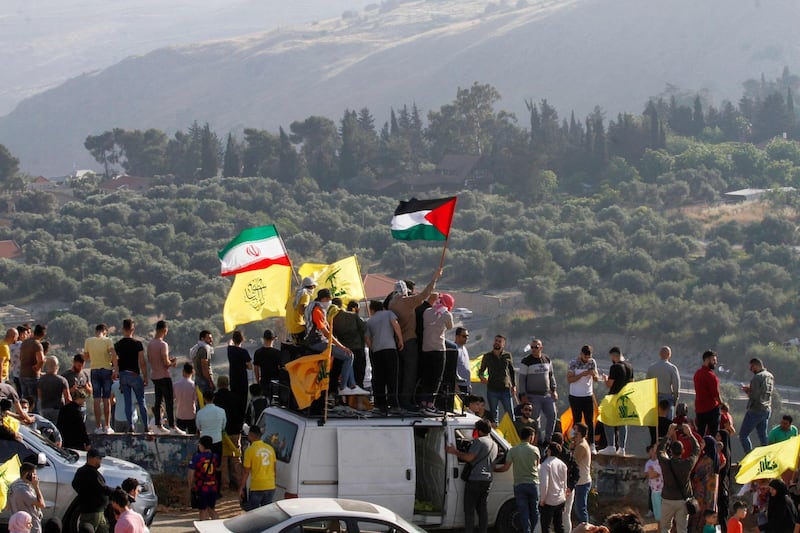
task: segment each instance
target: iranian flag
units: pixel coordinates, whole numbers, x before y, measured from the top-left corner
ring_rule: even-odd
[[[414,198],[408,201],[401,201],[394,213],[391,223],[392,236],[396,239],[403,240],[437,240],[444,241],[448,238],[457,199],[457,197],[439,199],[421,200]]]
[[[280,265],[291,266],[285,246],[274,225],[245,229],[224,248],[217,253],[221,263],[221,276],[227,276],[245,272],[264,269],[276,264]]]

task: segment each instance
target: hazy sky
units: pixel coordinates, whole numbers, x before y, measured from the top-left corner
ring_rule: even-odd
[[[106,67],[132,55],[140,55],[161,47],[228,37],[340,16],[344,10],[360,9],[379,0],[1,0],[0,5],[0,99],[0,116],[6,114],[23,98],[46,89],[76,75]]]

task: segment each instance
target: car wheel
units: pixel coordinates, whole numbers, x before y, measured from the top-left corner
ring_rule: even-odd
[[[68,510],[62,523],[64,533],[78,533],[80,513],[78,504],[75,501]]]
[[[516,504],[514,500],[509,500],[502,505],[498,513],[495,525],[495,530],[499,533],[516,533],[521,531],[519,520],[519,515]]]

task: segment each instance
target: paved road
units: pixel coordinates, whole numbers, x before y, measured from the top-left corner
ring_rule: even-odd
[[[158,513],[153,523],[150,528],[152,532],[165,533],[185,533],[194,531],[193,523],[198,517],[198,510],[182,509],[163,513]],[[236,515],[242,512],[239,507],[238,500],[230,493],[217,503],[216,509],[221,518],[228,518]]]

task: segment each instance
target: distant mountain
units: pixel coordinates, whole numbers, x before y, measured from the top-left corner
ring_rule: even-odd
[[[25,171],[55,175],[94,163],[81,145],[86,136],[117,126],[128,128],[157,127],[169,132],[186,127],[194,120],[208,121],[217,132],[253,127],[273,129],[318,113],[338,120],[345,108],[369,107],[379,121],[385,120],[390,107],[415,102],[424,112],[453,100],[457,88],[478,81],[494,85],[504,97],[501,105],[524,120],[524,98],[546,98],[564,114],[573,109],[581,116],[600,104],[611,117],[622,109],[640,113],[647,98],[663,92],[668,83],[688,89],[707,89],[717,103],[724,98],[739,100],[742,80],[764,74],[771,79],[779,76],[784,66],[800,71],[800,48],[794,45],[800,5],[792,0],[723,0],[652,2],[637,0],[502,0],[385,0],[353,15],[295,28],[206,43],[166,48],[125,60],[99,72],[81,75],[21,103],[13,112],[0,119],[0,141],[20,157]]]
[[[4,0],[0,5],[0,69],[4,74],[0,92],[0,114],[7,114],[20,101],[84,72],[92,72],[112,65],[129,56],[142,54],[167,46],[231,37],[338,16],[348,9],[362,9],[370,0],[183,0],[35,0]]]

